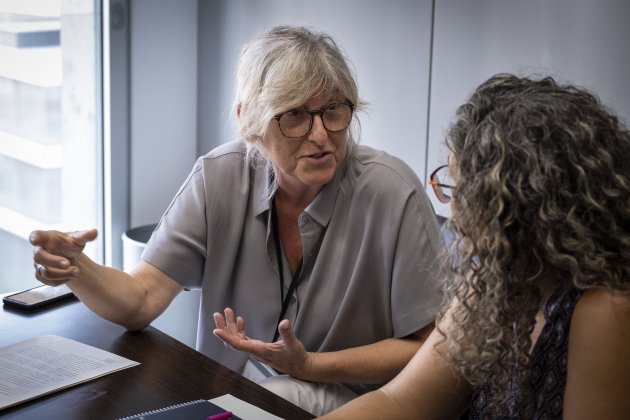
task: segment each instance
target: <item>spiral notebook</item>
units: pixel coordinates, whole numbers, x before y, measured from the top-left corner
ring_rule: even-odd
[[[206,420],[209,416],[224,413],[228,411],[207,400],[196,400],[146,412],[120,419],[118,420],[139,420],[143,419],[152,420],[168,419],[197,420]],[[234,414],[228,419],[233,420],[242,420]]]

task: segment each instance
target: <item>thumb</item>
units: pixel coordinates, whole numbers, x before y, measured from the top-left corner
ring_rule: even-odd
[[[291,324],[289,320],[285,319],[279,323],[278,328],[279,333],[280,337],[284,342],[285,346],[292,347],[300,343],[296,336]]]
[[[83,247],[89,242],[93,241],[98,235],[98,229],[90,229],[76,232],[72,232],[68,234],[76,246]]]
[[[73,232],[68,233],[67,235],[70,240],[69,243],[65,243],[62,247],[62,254],[69,258],[73,258],[79,255],[83,250],[87,242],[93,241],[97,236],[99,232],[95,229],[90,229],[88,230]]]

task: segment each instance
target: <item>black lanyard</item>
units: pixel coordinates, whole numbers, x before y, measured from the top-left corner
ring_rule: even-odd
[[[276,342],[279,336],[278,324],[283,320],[291,298],[299,282],[303,261],[302,257],[294,274],[288,290],[286,296],[284,294],[284,279],[283,272],[282,251],[280,242],[275,197],[272,201],[272,206],[271,210],[272,214],[272,228],[274,239],[279,273],[280,289],[281,302],[282,304],[278,320],[275,326],[275,333],[272,342]]]

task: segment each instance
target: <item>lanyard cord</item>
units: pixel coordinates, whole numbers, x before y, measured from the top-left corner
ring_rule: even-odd
[[[287,310],[292,295],[299,282],[300,273],[302,268],[303,260],[302,258],[294,274],[288,290],[286,296],[284,294],[284,282],[282,256],[282,252],[280,243],[278,223],[275,198],[272,201],[272,206],[271,210],[272,214],[272,228],[276,251],[277,262],[278,264],[280,288],[281,304],[281,309],[277,323],[276,323],[274,336],[271,342],[276,342],[279,336],[278,325],[283,319]]]

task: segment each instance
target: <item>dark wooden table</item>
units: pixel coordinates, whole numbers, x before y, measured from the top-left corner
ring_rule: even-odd
[[[130,332],[97,316],[78,301],[70,301],[32,314],[4,307],[0,308],[0,347],[41,335],[50,334],[66,337],[119,355],[142,364],[0,411],[0,419],[11,418],[44,420],[63,419],[114,419],[197,399],[210,399],[228,393],[285,419],[311,419],[312,415],[261,387],[173,338],[152,327],[139,332]]]

